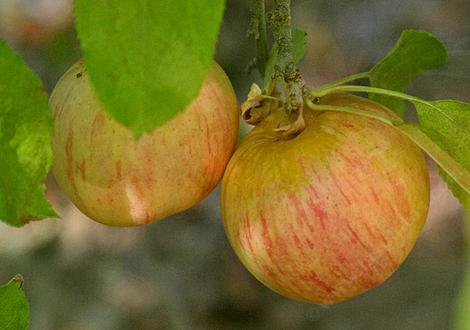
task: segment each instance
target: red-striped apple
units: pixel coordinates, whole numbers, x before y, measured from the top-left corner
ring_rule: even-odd
[[[217,63],[212,66],[198,95],[186,109],[160,127],[136,141],[130,130],[117,122],[106,112],[97,98],[91,85],[83,61],[79,61],[60,79],[50,99],[50,104],[56,121],[53,143],[54,160],[53,171],[59,185],[81,211],[96,221],[113,226],[133,226],[146,224],[191,207],[201,201],[218,183],[233,152],[238,132],[238,111],[235,94],[229,80]]]
[[[414,245],[426,219],[429,203],[429,180],[427,167],[420,149],[399,131],[376,120],[356,115],[327,111],[322,112],[305,110],[306,128],[296,137],[286,140],[275,130],[287,117],[283,111],[275,111],[248,134],[229,162],[222,184],[222,210],[226,233],[237,255],[250,272],[265,285],[283,295],[305,302],[327,304],[343,301],[385,282],[404,260]],[[321,103],[389,114],[389,110],[369,100],[347,94],[338,94],[324,97]]]

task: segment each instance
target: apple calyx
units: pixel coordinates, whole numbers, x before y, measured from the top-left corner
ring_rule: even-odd
[[[257,125],[274,111],[280,108],[280,102],[279,95],[274,89],[274,84],[271,84],[271,86],[265,94],[256,83],[253,83],[248,94],[247,99],[241,106],[241,116],[244,121],[249,124],[253,125]]]
[[[268,88],[265,94],[257,84],[253,83],[248,94],[247,99],[241,106],[241,117],[248,124],[256,126],[272,113],[276,111],[282,111],[286,113],[285,119],[278,124],[280,125],[272,130],[282,133],[280,137],[284,140],[288,140],[300,134],[305,128],[305,122],[303,114],[303,110],[304,104],[298,107],[298,111],[293,112],[289,112],[283,103],[280,98],[280,94],[275,87],[275,81],[273,81]]]

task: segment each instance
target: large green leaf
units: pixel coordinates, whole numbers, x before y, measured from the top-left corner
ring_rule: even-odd
[[[308,34],[306,32],[299,29],[293,29],[292,32],[293,43],[294,53],[295,62],[297,63],[301,62],[305,55]]]
[[[5,330],[18,330],[27,329],[29,325],[29,306],[22,288],[23,281],[22,276],[18,275],[7,284],[0,287],[0,329]]]
[[[93,84],[98,95],[113,117],[131,129],[137,137],[163,124],[179,112],[184,110],[197,94],[212,62],[218,33],[224,10],[224,0],[200,0],[196,1],[176,0],[117,0],[75,0],[75,11],[77,29],[86,64]]]
[[[405,87],[418,76],[427,70],[441,67],[447,63],[447,51],[444,45],[436,38],[428,32],[416,30],[404,30],[397,43],[387,56],[372,68],[369,74],[371,86],[383,88],[398,91],[404,91]],[[398,99],[389,97],[382,95],[370,95],[370,99],[374,100],[384,105],[393,110],[402,117],[405,110],[404,102]]]
[[[28,68],[19,55],[9,48],[4,42],[0,41],[0,219],[9,224],[19,227],[30,220],[39,219],[56,215],[44,197],[44,186],[43,182],[48,172],[52,159],[51,143],[53,122],[47,103],[47,96],[38,77]]]
[[[470,172],[470,103],[451,100],[430,101],[430,103],[443,111],[436,111],[436,109],[424,104],[416,104],[417,111],[421,128],[432,140],[448,153],[465,168]],[[443,170],[441,173],[455,195],[470,212],[470,194],[465,191]]]

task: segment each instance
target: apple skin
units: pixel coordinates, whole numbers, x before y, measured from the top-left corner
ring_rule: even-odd
[[[191,207],[198,203],[208,195],[220,180],[234,149],[237,140],[239,123],[237,101],[230,81],[218,64],[213,64],[198,95],[186,109],[160,127],[136,141],[131,131],[111,118],[95,95],[83,62],[79,61],[68,70],[57,84],[50,99],[50,105],[55,118],[55,128],[53,142],[54,161],[53,172],[59,185],[78,208],[89,217],[101,223],[113,226],[136,226],[150,223]]]
[[[275,111],[248,134],[234,154],[226,170],[222,183],[222,211],[225,229],[232,246],[242,263],[260,281],[273,290],[290,298],[310,303],[331,304],[349,299],[385,282],[404,260],[416,242],[426,219],[429,205],[429,177],[424,158],[419,148],[397,130],[376,120],[356,115],[328,111],[320,112],[305,109],[306,129],[292,140],[282,140],[279,132],[274,131],[286,117],[285,112]],[[322,104],[353,107],[361,110],[391,114],[389,110],[369,100],[347,94],[335,94],[321,98]]]

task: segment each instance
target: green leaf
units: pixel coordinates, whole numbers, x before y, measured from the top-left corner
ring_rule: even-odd
[[[295,62],[298,63],[304,58],[305,54],[306,47],[307,41],[307,33],[301,30],[297,29],[293,29],[292,32],[293,43]]]
[[[404,30],[397,43],[388,55],[381,61],[373,67],[369,73],[371,87],[377,87],[399,91],[403,91],[407,85],[426,70],[442,67],[447,61],[447,51],[445,47],[439,40],[429,33],[424,31],[412,30]],[[405,106],[403,101],[397,99],[393,99],[383,95],[370,95],[370,99],[374,100],[386,106],[394,111],[402,117],[405,112]]]
[[[23,290],[22,291],[23,280],[21,275],[17,275],[7,284],[0,287],[0,328],[3,330],[18,330],[27,329],[29,325],[29,306]]]
[[[470,192],[470,171],[461,164],[449,154],[446,150],[442,148],[436,143],[418,127],[410,124],[401,124],[396,126],[400,131],[406,135],[430,156],[448,175],[453,180],[462,188],[462,191]]]
[[[267,91],[275,74],[275,64],[277,63],[279,47],[277,43],[274,43],[271,52],[270,56],[266,64],[264,80],[264,90]]]
[[[44,186],[43,182],[51,165],[52,157],[51,145],[53,122],[47,103],[47,96],[38,77],[28,68],[19,55],[9,48],[4,42],[0,40],[0,219],[9,224],[18,227],[29,221],[57,215],[44,197]]]
[[[296,64],[300,62],[304,58],[307,40],[307,33],[299,29],[292,29],[292,39],[294,51],[294,55]],[[264,90],[267,90],[270,84],[275,73],[275,64],[277,64],[279,47],[277,43],[274,43],[271,52],[270,56],[266,64],[264,80]]]
[[[224,11],[224,0],[201,0],[189,2],[185,0],[124,0],[120,1],[108,0],[97,1],[91,0],[76,0],[75,5],[75,14],[78,33],[88,70],[97,94],[113,117],[132,130],[137,138],[163,124],[179,112],[183,111],[197,95],[212,62],[219,29]]]
[[[424,104],[416,104],[417,111],[421,128],[432,140],[448,153],[465,168],[470,172],[470,103],[451,100],[442,100],[429,102],[434,106],[442,110],[442,112],[437,111],[429,106]],[[445,171],[440,172],[454,194],[466,208],[470,212],[470,194],[466,191]]]

